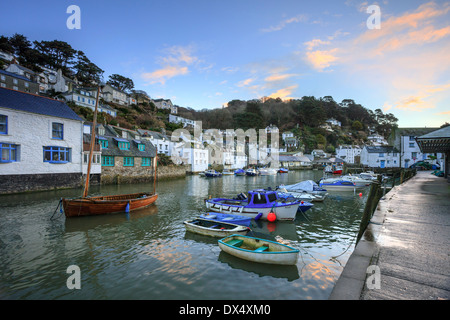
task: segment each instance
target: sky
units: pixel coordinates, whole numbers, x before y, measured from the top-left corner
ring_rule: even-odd
[[[450,1],[383,0],[379,1],[349,0],[310,1],[294,0],[230,0],[226,1],[208,0],[126,0],[39,0],[17,0],[4,3],[0,12],[0,35],[11,36],[16,33],[23,34],[31,41],[60,40],[68,42],[73,48],[85,52],[87,57],[105,71],[105,81],[112,73],[132,78],[136,89],[145,91],[153,98],[171,99],[174,104],[199,110],[225,107],[233,99],[247,100],[264,97],[287,99],[299,99],[304,96],[332,96],[337,103],[345,99],[351,99],[371,110],[379,109],[397,116],[399,127],[439,127],[450,119]],[[66,9],[75,4],[80,10],[80,29],[68,29],[67,22],[73,18],[73,11]]]

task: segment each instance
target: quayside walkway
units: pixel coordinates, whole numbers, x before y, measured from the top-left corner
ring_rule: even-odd
[[[330,296],[329,300],[433,300],[450,299],[450,184],[446,179],[433,176],[430,171],[419,171],[416,176],[401,185],[394,187],[380,202],[366,230],[347,263]]]

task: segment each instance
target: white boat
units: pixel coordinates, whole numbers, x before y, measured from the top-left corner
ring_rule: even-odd
[[[357,176],[351,175],[347,175],[339,177],[344,180],[353,182],[358,187],[363,187],[370,186],[374,181],[372,180],[364,179]]]
[[[203,235],[222,238],[234,234],[238,234],[243,235],[247,234],[250,230],[248,227],[240,225],[222,222],[199,218],[187,221],[184,221],[184,223],[186,230],[195,233]]]
[[[236,257],[246,260],[261,263],[283,265],[296,265],[298,258],[299,250],[281,243],[264,239],[238,235],[232,235],[218,241],[219,246],[221,250]]]
[[[250,169],[245,170],[245,174],[248,176],[255,176],[259,175],[259,171],[258,171],[255,169],[250,168]]]
[[[277,174],[277,170],[272,168],[260,168],[259,171],[261,175],[275,175]]]
[[[315,195],[325,195],[327,194],[327,190],[325,188],[321,188],[317,183],[312,180],[307,180],[291,185],[285,185],[281,184],[278,188],[284,188],[289,192],[300,192],[298,193],[305,192]]]
[[[232,171],[227,170],[229,169],[224,169],[222,172],[223,175],[234,175],[234,172]]]

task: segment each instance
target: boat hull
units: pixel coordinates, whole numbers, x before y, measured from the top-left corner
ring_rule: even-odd
[[[233,234],[246,235],[250,230],[248,227],[240,225],[227,223],[208,220],[198,218],[200,219],[196,219],[188,221],[184,221],[184,224],[187,231],[194,233],[212,237],[217,237],[221,238],[226,237]]]
[[[209,211],[224,213],[234,214],[249,217],[254,219],[259,213],[262,213],[261,219],[268,220],[268,215],[271,211],[275,213],[276,217],[276,220],[280,220],[291,221],[295,219],[297,211],[300,205],[300,201],[294,202],[291,204],[283,204],[279,206],[254,207],[250,207],[241,204],[240,205],[241,201],[226,199],[210,199],[206,201],[206,206]]]
[[[135,193],[135,194],[112,196],[104,196],[73,199],[62,199],[62,203],[66,218],[67,217],[77,217],[84,216],[101,215],[131,211],[137,210],[148,206],[152,204],[157,200],[158,196],[157,194],[149,193]]]
[[[221,250],[236,257],[249,261],[267,264],[288,265],[296,265],[298,258],[299,250],[277,242],[268,240],[238,235],[232,235],[218,241],[219,246]],[[266,250],[262,251],[260,247],[266,247]],[[235,246],[240,243],[241,239],[243,243],[239,246]],[[233,241],[237,244],[233,245]]]

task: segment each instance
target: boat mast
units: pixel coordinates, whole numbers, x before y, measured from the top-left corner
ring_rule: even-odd
[[[93,123],[91,131],[91,136],[90,149],[88,165],[87,172],[86,180],[83,194],[83,198],[87,197],[88,193],[90,176],[90,173],[92,161],[95,142],[95,134],[97,118],[97,112],[99,99],[100,91],[100,86],[98,86],[96,101],[93,119]]]

